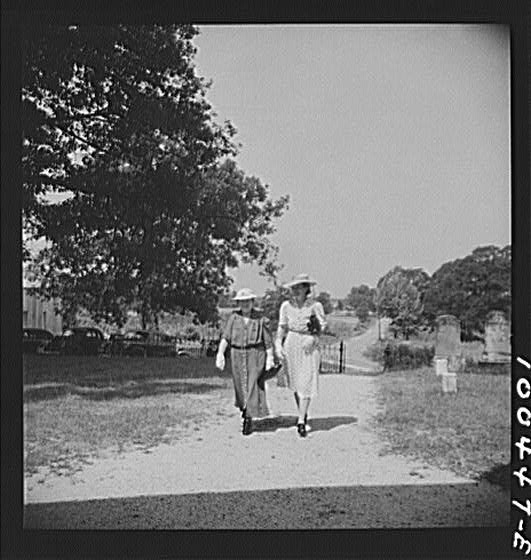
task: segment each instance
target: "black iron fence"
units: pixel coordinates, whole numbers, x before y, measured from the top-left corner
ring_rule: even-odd
[[[321,356],[320,367],[320,373],[344,373],[345,369],[346,355],[346,346],[343,340],[333,343],[321,344],[320,351]]]

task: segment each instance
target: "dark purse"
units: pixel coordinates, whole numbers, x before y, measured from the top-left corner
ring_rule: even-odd
[[[321,332],[321,326],[319,321],[317,317],[313,311],[312,313],[307,324],[307,327],[310,334],[315,335],[319,335]]]
[[[260,376],[260,381],[263,382],[271,379],[277,375],[282,367],[282,363],[280,362],[275,361],[275,363],[273,367],[268,370],[264,370]]]

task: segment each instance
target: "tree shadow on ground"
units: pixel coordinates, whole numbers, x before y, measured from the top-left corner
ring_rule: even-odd
[[[485,480],[506,490],[510,490],[511,478],[511,467],[510,463],[504,464],[499,463],[487,471],[484,472],[479,475],[479,480]]]
[[[292,415],[288,416],[280,415],[275,417],[259,420],[254,423],[253,428],[253,432],[274,432],[280,429],[286,429],[295,427],[297,422],[297,416]],[[328,431],[344,425],[354,424],[358,422],[358,418],[351,416],[332,416],[321,418],[310,418],[308,422],[311,428],[311,432]]]
[[[90,385],[60,384],[54,384],[35,387],[28,387],[24,392],[24,402],[55,399],[67,395],[76,395],[93,401],[110,400],[121,398],[127,398],[131,399],[172,393],[182,394],[186,393],[203,394],[213,391],[223,389],[225,385],[196,382],[188,382],[176,380],[152,381],[130,382],[115,385],[101,384]]]
[[[466,483],[462,484],[429,484],[322,487],[324,486],[221,492],[204,491],[198,493],[84,500],[55,503],[33,503],[24,506],[24,528],[52,530],[190,530],[275,530],[286,528],[290,530],[335,529],[407,529],[434,529],[453,528],[454,532],[444,544],[444,558],[506,558],[508,538],[501,547],[496,547],[488,537],[497,528],[503,528],[503,536],[507,538],[510,520],[510,499],[508,493],[485,483]],[[411,550],[418,550],[419,534],[415,532],[415,538],[407,548],[409,554],[397,556],[411,558]],[[419,540],[438,550],[434,532]],[[379,555],[369,554],[363,557],[389,558],[389,549],[382,549]],[[473,534],[456,536],[455,529],[472,528]],[[371,535],[371,553],[380,540]],[[459,548],[461,541],[470,545],[466,554]],[[487,532],[479,538],[478,528],[488,527]],[[425,555],[413,557],[426,558],[433,556],[427,550]],[[386,534],[398,534],[397,530]]]

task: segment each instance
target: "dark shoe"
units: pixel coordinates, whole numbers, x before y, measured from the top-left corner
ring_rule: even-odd
[[[299,436],[304,437],[306,437],[307,433],[305,424],[301,423],[300,423],[298,424],[297,425],[297,429]]]
[[[243,408],[241,412],[241,416],[244,420],[246,416],[246,408]]]
[[[250,435],[252,432],[252,419],[248,417],[244,418],[243,426],[243,430],[242,431],[243,435]]]

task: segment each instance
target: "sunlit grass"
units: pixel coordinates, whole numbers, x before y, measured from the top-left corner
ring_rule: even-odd
[[[388,372],[377,378],[379,389],[379,402],[383,409],[376,417],[377,427],[387,444],[386,451],[414,457],[434,466],[450,469],[461,475],[477,477],[510,462],[510,376],[473,374],[469,373],[457,376],[458,394],[443,394],[441,378],[435,375],[433,368],[425,368],[416,370]]]
[[[199,396],[193,393],[180,394],[168,393],[153,397],[143,397],[139,399],[116,399],[112,401],[95,401],[72,395],[50,400],[25,403],[24,425],[25,471],[32,472],[39,466],[53,466],[58,462],[74,468],[79,461],[88,460],[110,450],[119,452],[138,446],[145,449],[161,443],[168,443],[187,434],[201,421],[211,422],[224,413],[221,407],[232,397],[228,381],[214,388],[210,393]]]
[[[26,472],[32,472],[41,466],[71,470],[107,451],[121,451],[137,446],[144,449],[183,437],[191,432],[202,420],[211,422],[226,414],[226,404],[232,397],[232,384],[227,368],[222,375],[213,367],[213,359],[154,359],[39,356],[24,357],[25,398],[24,411],[24,465]]]

